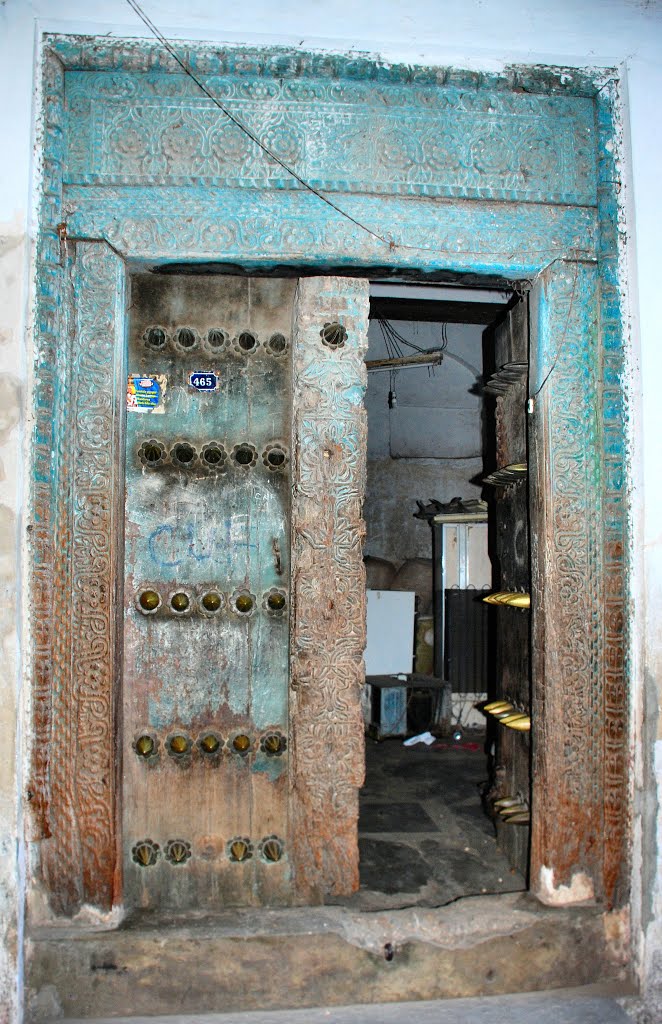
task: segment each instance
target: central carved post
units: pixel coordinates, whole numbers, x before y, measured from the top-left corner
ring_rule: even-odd
[[[293,385],[292,623],[291,654],[291,839],[297,897],[302,902],[322,902],[326,896],[348,895],[358,889],[358,790],[364,777],[364,741],[360,696],[364,678],[365,616],[365,579],[362,550],[365,529],[362,514],[365,485],[367,420],[363,402],[366,380],[364,356],[367,345],[368,281],[332,277],[300,279],[295,306]]]

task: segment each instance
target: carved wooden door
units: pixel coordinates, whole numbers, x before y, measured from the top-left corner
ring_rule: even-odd
[[[491,504],[492,524],[492,551],[498,596],[514,603],[497,603],[492,614],[496,617],[495,699],[504,705],[493,710],[496,776],[497,784],[492,791],[495,800],[509,801],[495,806],[498,841],[513,865],[526,878],[528,873],[531,800],[530,737],[531,717],[530,616],[524,596],[530,594],[530,570],[526,408],[528,379],[529,333],[528,301],[524,299],[508,311],[493,333],[494,373],[485,389],[494,396],[495,469],[488,479],[494,486],[494,499]]]
[[[125,903],[136,908],[285,903],[291,898],[287,835],[287,775],[291,362],[292,313],[296,281],[232,277],[137,274],[131,282],[127,400],[123,718],[123,846]]]

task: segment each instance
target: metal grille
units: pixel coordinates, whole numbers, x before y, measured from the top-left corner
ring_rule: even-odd
[[[445,590],[445,606],[444,677],[451,683],[453,692],[466,693],[487,693],[488,608],[481,600],[482,592],[475,589],[462,590],[454,588]]]

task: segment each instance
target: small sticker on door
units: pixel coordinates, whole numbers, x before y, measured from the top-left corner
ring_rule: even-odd
[[[190,373],[188,380],[189,386],[200,392],[213,392],[218,390],[219,384],[219,377],[215,372],[209,371],[196,371]]]
[[[167,378],[161,374],[151,375],[129,374],[127,386],[127,410],[137,412],[164,413],[163,399],[167,385]]]

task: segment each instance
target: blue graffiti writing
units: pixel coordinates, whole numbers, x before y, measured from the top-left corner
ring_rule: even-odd
[[[230,567],[234,560],[231,552],[238,549],[257,550],[258,544],[252,530],[249,534],[247,519],[235,517],[226,518],[222,523],[206,520],[183,520],[174,524],[162,523],[151,532],[148,538],[148,548],[150,557],[154,564],[163,569],[176,569],[188,562],[203,563],[213,560],[215,564],[225,563]]]

